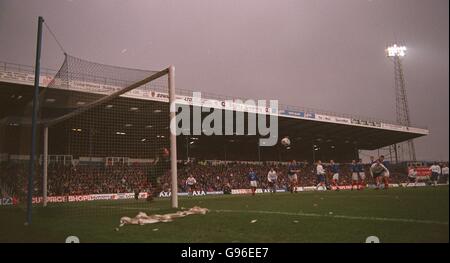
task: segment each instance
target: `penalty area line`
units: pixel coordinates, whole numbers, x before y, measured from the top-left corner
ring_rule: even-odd
[[[374,217],[353,216],[339,215],[331,215],[312,213],[301,213],[285,212],[271,211],[249,210],[213,210],[217,212],[232,213],[244,213],[267,214],[273,214],[294,216],[313,217],[321,217],[341,219],[373,221],[390,222],[413,223],[426,224],[448,225],[448,222],[428,220],[411,219],[399,218]]]

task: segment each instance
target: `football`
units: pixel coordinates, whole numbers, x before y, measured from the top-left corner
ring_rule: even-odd
[[[281,141],[281,144],[285,146],[289,146],[291,143],[290,139],[288,137],[284,137]]]

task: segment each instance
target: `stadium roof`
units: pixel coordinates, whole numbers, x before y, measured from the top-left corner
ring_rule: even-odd
[[[325,147],[331,151],[335,149],[344,148],[348,151],[361,150],[372,150],[429,134],[428,129],[401,126],[390,122],[301,108],[289,106],[280,105],[276,113],[273,108],[257,108],[249,111],[255,113],[274,114],[279,116],[279,138],[289,136],[293,142],[293,148],[309,153],[314,145]],[[0,67],[0,123],[7,125],[26,125],[31,121],[23,115],[32,98],[33,72],[32,67],[3,63]],[[141,109],[138,113],[146,116],[159,113],[163,114],[168,111],[167,102],[167,93],[158,91],[132,93],[119,99],[127,101],[126,105],[137,105],[136,108]],[[245,144],[253,145],[256,141],[254,136],[198,136],[197,148],[199,152],[206,151],[208,147],[222,148],[225,143],[236,145],[240,148]],[[65,99],[69,95],[67,90],[53,91],[53,96],[41,102],[51,106],[54,110],[53,115],[59,109],[70,110]],[[217,99],[217,108],[227,109],[227,100],[232,98],[206,95],[207,99]],[[55,71],[44,70],[40,80],[41,86],[46,86],[50,81]],[[183,101],[192,101],[191,92],[177,89],[177,98]],[[80,98],[87,95],[92,96],[99,96],[103,94],[88,93],[80,87],[76,90],[69,91],[78,93]],[[111,126],[116,125],[122,127],[127,120],[115,119]],[[155,127],[155,135],[159,133],[158,129],[167,129],[167,124],[162,127]],[[146,103],[150,107],[139,107],[141,103]],[[113,110],[118,111],[125,110],[114,106]],[[63,101],[65,103],[64,107],[56,106]],[[90,92],[95,83],[90,83]],[[205,98],[205,92],[201,95]],[[137,115],[135,120],[140,119]],[[148,125],[142,122],[143,126]],[[183,148],[183,143],[179,146]]]

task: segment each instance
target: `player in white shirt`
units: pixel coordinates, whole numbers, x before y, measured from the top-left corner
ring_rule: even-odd
[[[441,174],[441,167],[436,163],[435,163],[430,167],[431,173],[432,171],[431,180],[434,186],[436,186],[439,179],[439,175]]]
[[[447,164],[444,164],[441,170],[442,175],[444,179],[445,180],[447,185],[449,184],[449,168]]]
[[[193,191],[195,190],[196,180],[192,175],[192,174],[186,179],[186,183],[188,190],[189,195],[192,195]]]
[[[384,155],[380,155],[379,157],[379,161],[383,164],[386,169],[386,170],[383,175],[384,189],[387,189],[389,186],[389,181],[390,173],[388,169],[388,164],[390,163],[384,160],[385,159]]]
[[[278,178],[277,173],[273,167],[272,166],[269,172],[268,171],[267,177],[269,188],[272,194],[276,192],[276,186],[277,180]]]
[[[325,188],[325,174],[326,174],[325,170],[322,165],[321,160],[318,160],[317,162],[316,171],[317,179],[318,183],[316,187],[317,190],[321,186]]]
[[[384,179],[385,175],[385,174],[389,174],[389,170],[383,165],[379,159],[377,161],[371,165],[370,172],[371,176],[375,179],[376,183],[376,188],[374,189],[378,190],[380,186],[382,180]],[[386,184],[384,189],[387,189]]]
[[[417,181],[417,173],[414,167],[413,166],[409,166],[411,167],[408,167],[408,183],[405,185],[407,186],[411,184],[413,184],[415,188],[416,187]]]

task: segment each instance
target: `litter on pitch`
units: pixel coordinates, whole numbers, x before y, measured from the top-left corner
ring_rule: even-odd
[[[184,211],[179,211],[175,213],[171,213],[162,215],[157,214],[153,215],[148,215],[143,212],[139,212],[137,216],[133,218],[127,217],[121,217],[120,222],[119,228],[125,225],[139,225],[152,224],[162,222],[172,222],[176,218],[184,217],[189,215],[198,214],[205,214],[209,211],[207,208],[203,208],[196,206]],[[158,230],[153,230],[156,231]]]

